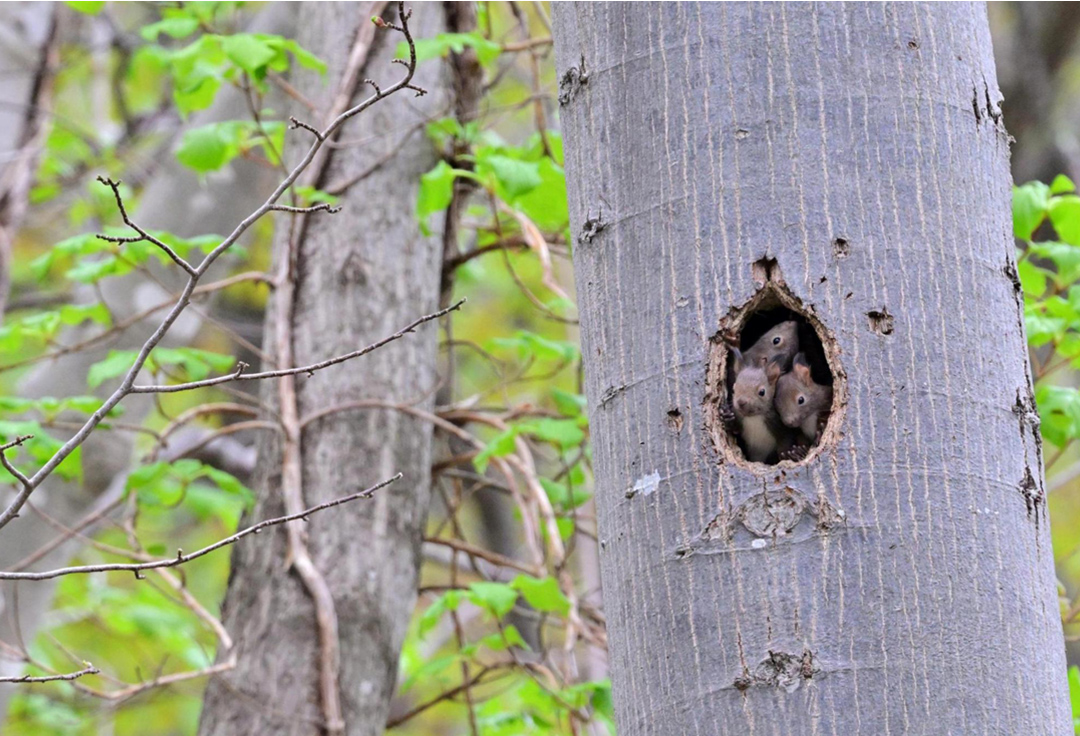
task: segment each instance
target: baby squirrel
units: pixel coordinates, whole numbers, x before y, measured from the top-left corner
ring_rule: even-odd
[[[786,427],[799,430],[799,442],[781,456],[785,459],[802,459],[808,450],[817,440],[829,415],[832,403],[833,393],[832,387],[814,382],[805,354],[800,352],[794,357],[791,371],[779,377],[775,391],[775,407]]]
[[[773,327],[760,338],[744,353],[737,348],[732,348],[734,359],[731,373],[735,378],[731,389],[732,401],[720,404],[720,416],[731,431],[741,437],[746,457],[752,462],[766,462],[775,454],[786,453],[793,443],[793,432],[786,428],[774,405],[774,396],[778,381],[789,368],[798,349],[798,324],[793,321],[784,321]]]
[[[794,357],[799,351],[799,345],[798,324],[791,319],[777,324],[760,337],[752,346],[743,353],[744,366],[760,365],[777,357],[781,358],[781,366],[784,371],[789,370]],[[737,368],[733,374],[738,375]]]

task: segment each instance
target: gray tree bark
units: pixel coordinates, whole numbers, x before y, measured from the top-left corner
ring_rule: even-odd
[[[353,362],[298,379],[295,390],[300,427],[300,463],[305,506],[309,506],[360,490],[401,470],[405,477],[373,497],[313,516],[305,527],[310,557],[332,593],[338,628],[341,709],[348,735],[382,734],[395,684],[399,651],[415,601],[420,544],[428,504],[432,427],[402,413],[376,410],[334,412],[308,422],[315,414],[367,398],[431,408],[436,387],[436,327],[429,323],[412,335]],[[275,234],[276,273],[292,273],[292,314],[284,314],[276,296],[267,315],[264,345],[270,348],[281,338],[280,320],[291,321],[293,364],[301,365],[349,352],[399,330],[417,317],[435,311],[439,296],[441,239],[421,236],[415,216],[415,199],[420,175],[434,166],[437,157],[418,122],[446,112],[448,96],[436,62],[421,65],[414,82],[430,91],[423,99],[404,92],[377,104],[346,125],[340,140],[366,142],[333,150],[319,185],[346,180],[385,160],[372,174],[344,191],[341,214],[311,217],[300,232],[294,268],[282,270],[294,229],[283,218]],[[277,530],[235,550],[223,621],[236,639],[237,667],[209,684],[200,734],[312,735],[329,730],[320,685],[320,638],[310,591],[290,566],[285,531]],[[383,14],[382,3],[295,4],[299,42],[329,62],[328,84],[309,74],[293,84],[328,110],[359,35],[371,28],[371,15]],[[282,435],[269,433],[261,441],[255,490],[259,500],[251,516],[256,519],[285,514]],[[402,71],[390,63],[401,35],[386,31],[378,33],[356,78],[356,100],[371,93],[359,80],[369,76],[387,87]],[[430,37],[444,28],[442,6],[417,6],[411,24],[416,38]],[[281,408],[279,386],[265,385],[267,403]],[[306,149],[310,140],[300,140],[293,150]],[[299,119],[312,116],[308,111],[293,111]]]
[[[619,733],[635,734],[1064,734],[1071,730],[1038,436],[1011,233],[1008,153],[984,7],[980,4],[718,4],[573,3],[555,5],[555,31],[596,478],[602,573]],[[804,462],[767,466],[744,463],[715,423],[726,357],[717,337],[770,298],[802,313],[817,329],[831,358],[837,401],[821,449]]]

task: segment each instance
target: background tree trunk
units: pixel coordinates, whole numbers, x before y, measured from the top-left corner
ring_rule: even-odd
[[[573,3],[554,6],[564,130],[596,476],[602,572],[620,734],[1063,734],[1070,729],[1063,652],[1043,491],[1041,447],[1032,397],[1011,232],[1008,154],[984,8],[981,4],[714,4]],[[818,323],[833,357],[839,398],[823,451],[803,465],[751,466],[735,461],[729,445],[715,447],[708,424],[718,392],[707,366],[711,339],[723,326],[738,325],[748,300],[778,286],[781,272],[793,304]]]
[[[421,237],[414,213],[419,176],[434,166],[437,157],[418,123],[446,108],[436,62],[422,65],[414,81],[430,93],[419,100],[406,91],[379,103],[346,125],[341,140],[364,141],[335,150],[319,182],[323,186],[365,172],[397,145],[401,149],[366,178],[344,191],[340,215],[311,217],[300,232],[294,275],[292,315],[282,314],[276,297],[267,314],[265,346],[273,346],[280,337],[277,320],[291,319],[293,363],[301,365],[354,350],[394,332],[437,307],[441,258],[439,237]],[[401,471],[406,477],[369,500],[353,503],[311,519],[306,532],[311,558],[332,591],[339,629],[341,699],[348,735],[382,734],[396,679],[398,654],[415,601],[420,542],[429,498],[431,427],[399,412],[371,411],[333,413],[307,425],[302,435],[300,464],[306,506],[352,493]],[[319,641],[310,594],[288,565],[285,532],[273,531],[270,538],[236,548],[224,612],[226,625],[237,639],[238,667],[209,685],[200,734],[313,734],[325,726],[319,691]],[[296,381],[299,419],[352,401],[372,398],[430,408],[435,389],[436,328],[427,324],[412,335],[361,359]],[[320,104],[320,116],[329,110],[359,34],[371,28],[370,16],[384,13],[383,3],[296,4],[299,43],[329,61],[328,85],[310,74],[293,84]],[[281,437],[271,432],[261,441],[254,519],[284,514]],[[379,32],[356,78],[356,99],[371,93],[359,80],[369,76],[387,87],[402,71],[391,63],[400,34]],[[411,23],[416,38],[429,38],[444,27],[441,5],[418,6]],[[278,221],[274,247],[279,270],[288,254],[292,228],[284,217]],[[271,404],[279,405],[279,387],[270,383],[263,392]],[[297,150],[310,144],[291,132]],[[295,111],[302,120],[312,113]],[[403,132],[414,131],[402,144]]]

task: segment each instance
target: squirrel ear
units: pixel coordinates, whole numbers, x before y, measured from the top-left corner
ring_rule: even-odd
[[[804,353],[799,352],[795,357],[793,361],[793,371],[796,377],[801,383],[808,384],[811,382],[810,368]]]
[[[776,382],[784,370],[780,359],[774,358],[773,360],[769,361],[765,367],[766,376],[771,384]]]
[[[744,365],[744,360],[743,355],[739,348],[733,346],[731,349],[733,356],[733,360],[732,365],[735,373],[738,374],[742,369]]]

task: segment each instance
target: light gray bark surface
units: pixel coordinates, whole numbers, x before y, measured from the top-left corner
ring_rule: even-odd
[[[981,4],[720,4],[571,3],[554,6],[562,112],[594,453],[603,583],[620,736],[710,734],[1062,734],[1071,732],[1060,621],[1011,232],[1008,154],[984,8]],[[846,381],[846,405],[834,417],[832,445],[804,465],[749,468],[715,447],[705,424],[717,393],[706,383],[710,338],[757,292],[752,263],[774,257],[792,294],[824,327]]]
[[[421,536],[428,503],[432,427],[399,412],[369,410],[338,413],[309,424],[302,435],[303,490],[307,507],[355,492],[402,471],[404,478],[373,497],[312,516],[306,527],[310,554],[332,590],[338,619],[341,658],[340,689],[348,735],[382,734],[396,679],[398,654],[415,601]],[[296,305],[292,318],[295,360],[299,366],[351,351],[393,333],[420,316],[436,311],[441,261],[441,238],[421,236],[414,213],[419,177],[436,164],[436,154],[419,127],[395,157],[343,195],[341,214],[311,217],[299,251]],[[312,603],[300,580],[288,568],[285,531],[277,528],[236,547],[223,621],[237,641],[238,668],[210,682],[199,733],[225,736],[321,733],[317,632]],[[373,398],[431,408],[436,387],[436,327],[428,323],[416,333],[364,357],[299,379],[297,388],[301,418],[350,401]],[[368,169],[413,125],[445,108],[437,61],[421,65],[414,82],[430,91],[419,100],[406,91],[379,103],[345,125],[341,140],[366,142],[334,151],[324,180],[338,181]],[[329,62],[327,81],[308,75],[293,83],[325,110],[336,89],[359,26],[371,22],[369,3],[296,4],[298,41]],[[269,432],[261,443],[253,520],[282,514],[280,449],[277,436]],[[359,77],[372,77],[386,89],[403,69],[390,63],[401,35],[380,31]],[[417,5],[411,24],[416,38],[429,38],[442,29],[443,11],[439,4]],[[275,237],[275,255],[280,259],[288,237],[288,220],[280,219]],[[303,131],[291,132],[294,153],[310,144]],[[273,346],[277,314],[267,316],[266,346]],[[262,395],[277,404],[277,386],[267,382]],[[357,92],[357,101],[372,91],[366,86]],[[293,111],[300,119],[311,119],[307,111]]]

